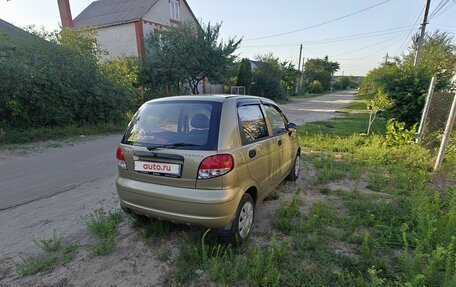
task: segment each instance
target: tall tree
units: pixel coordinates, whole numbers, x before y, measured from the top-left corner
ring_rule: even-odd
[[[221,81],[229,65],[236,57],[234,53],[239,46],[241,41],[231,37],[226,43],[219,41],[221,23],[213,25],[209,24],[202,27],[198,27],[186,24],[171,29],[161,30],[156,30],[147,37],[146,44],[146,61],[143,71],[142,80],[146,87],[174,87],[180,90],[188,89],[194,94],[199,94],[198,85],[206,78],[212,81]]]
[[[250,89],[252,82],[252,73],[251,62],[249,59],[245,58],[241,61],[239,68],[238,74],[237,77],[237,81],[236,85],[239,86],[245,86],[246,88],[246,93],[248,94],[250,93]]]
[[[451,84],[451,80],[456,74],[456,47],[454,38],[446,33],[436,32],[435,33],[426,35],[422,49],[421,60],[418,68],[414,68],[414,60],[416,48],[416,44],[412,45],[411,49],[407,53],[396,59],[396,62],[388,65],[381,66],[370,71],[363,80],[360,89],[361,93],[372,97],[380,91],[387,93],[394,104],[388,110],[390,116],[411,126],[419,121],[425,101],[425,97],[432,77],[436,75],[437,79],[436,91],[450,91],[455,89],[454,84]]]
[[[324,90],[329,90],[331,85],[331,81],[334,73],[338,71],[340,67],[339,63],[329,61],[327,56],[323,59],[309,59],[305,64],[304,76],[307,84],[313,83],[314,81],[318,81],[321,83]]]
[[[253,73],[253,80],[254,84],[252,86],[251,93],[254,95],[268,98],[275,99],[285,98],[286,94],[281,82],[283,75],[282,67],[278,57],[274,57],[271,53],[266,55],[261,55],[257,56],[258,65]]]
[[[446,32],[441,32],[437,30],[432,33],[428,34],[424,37],[419,68],[431,75],[436,76],[438,80],[437,85],[437,90],[443,90],[451,88],[451,82],[456,72],[456,43],[454,37]],[[409,53],[403,56],[402,63],[403,67],[413,67],[415,55],[417,48],[417,41],[414,40]]]

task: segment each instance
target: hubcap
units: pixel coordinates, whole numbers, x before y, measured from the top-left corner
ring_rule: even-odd
[[[242,208],[240,212],[238,226],[238,230],[241,237],[242,238],[246,238],[248,235],[250,231],[253,222],[254,212],[253,206],[251,202],[246,202],[242,207]]]
[[[299,174],[300,164],[300,158],[298,155],[295,160],[295,170],[294,170],[296,178]]]

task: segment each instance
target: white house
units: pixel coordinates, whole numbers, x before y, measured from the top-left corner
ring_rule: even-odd
[[[102,49],[108,51],[109,58],[113,58],[123,56],[134,56],[140,58],[144,58],[144,39],[152,30],[168,27],[172,27],[181,23],[187,23],[199,25],[197,20],[186,0],[99,0],[92,3],[73,20],[71,14],[69,0],[58,0],[62,24],[65,29],[70,27],[79,28],[89,27],[97,29],[97,44]]]

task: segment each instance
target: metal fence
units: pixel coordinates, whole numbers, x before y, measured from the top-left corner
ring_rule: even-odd
[[[431,83],[420,125],[418,135],[417,142],[429,149],[434,156],[436,156],[436,163],[435,168],[437,170],[443,160],[451,136],[456,136],[455,126],[454,128],[456,97],[454,93],[434,92],[434,88],[436,80],[434,78]]]
[[[231,94],[244,95],[246,94],[246,87],[244,86],[232,86],[231,89]]]

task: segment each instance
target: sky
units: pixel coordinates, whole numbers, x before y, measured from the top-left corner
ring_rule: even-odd
[[[283,0],[279,1],[265,0],[187,0],[197,18],[204,23],[221,23],[221,38],[225,41],[231,38],[242,39],[241,48],[236,52],[239,56],[253,59],[257,56],[272,53],[283,61],[290,61],[297,66],[299,59],[300,45],[303,44],[302,58],[322,58],[327,55],[330,60],[339,62],[341,67],[337,74],[362,76],[385,60],[386,53],[389,57],[401,55],[411,43],[411,36],[418,32],[424,9],[426,0]],[[58,29],[60,24],[57,0],[0,0],[0,18],[20,27],[33,25],[50,30]],[[456,0],[431,0],[430,17],[427,31],[442,30],[456,35]],[[74,18],[93,1],[91,0],[69,0]],[[448,3],[438,12],[439,4]]]

